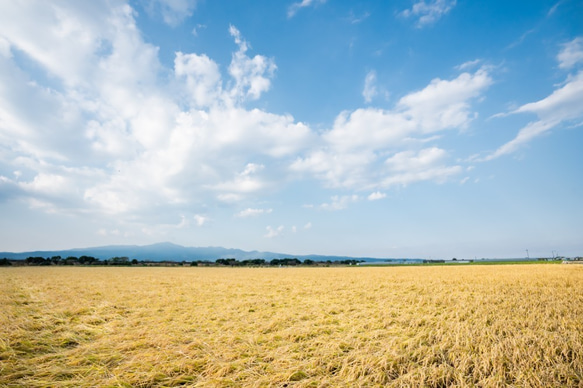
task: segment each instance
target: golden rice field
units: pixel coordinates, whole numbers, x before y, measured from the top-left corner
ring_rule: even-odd
[[[456,387],[583,387],[583,265],[542,265],[319,268],[137,268],[29,267],[0,269],[0,387],[327,387]]]

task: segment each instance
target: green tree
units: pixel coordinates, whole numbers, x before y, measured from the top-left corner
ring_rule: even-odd
[[[128,257],[114,257],[110,259],[110,265],[120,265],[118,266],[129,265],[130,263],[130,261]]]

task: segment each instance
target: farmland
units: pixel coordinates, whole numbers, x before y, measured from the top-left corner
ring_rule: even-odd
[[[0,268],[0,387],[61,387],[274,386],[278,387],[389,386],[583,386],[583,265],[519,265],[403,267],[287,268],[136,268],[38,267]]]

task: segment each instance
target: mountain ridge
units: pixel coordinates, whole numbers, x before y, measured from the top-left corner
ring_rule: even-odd
[[[223,258],[234,258],[238,260],[261,259],[267,260],[289,258],[308,259],[316,261],[359,260],[374,262],[379,261],[404,260],[402,259],[361,257],[311,254],[303,255],[252,250],[254,251],[247,251],[235,248],[227,248],[214,246],[202,247],[187,247],[170,242],[160,242],[147,245],[126,245],[122,244],[60,250],[42,250],[22,252],[0,252],[0,258],[6,258],[16,260],[22,260],[28,257],[45,257],[60,256],[64,258],[71,256],[92,256],[104,260],[113,257],[127,257],[131,259],[154,261],[189,261],[204,260],[213,261]]]

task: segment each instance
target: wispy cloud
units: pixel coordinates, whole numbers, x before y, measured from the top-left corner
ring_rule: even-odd
[[[583,119],[583,79],[583,70],[573,75],[568,77],[566,83],[556,89],[548,96],[538,101],[526,104],[511,112],[511,114],[526,113],[535,114],[539,120],[531,122],[519,130],[515,138],[504,144],[495,151],[485,157],[474,156],[473,159],[479,161],[485,161],[492,160],[504,155],[511,154],[535,138],[549,131],[563,123],[580,120]],[[569,52],[569,55],[557,58],[561,64],[567,64],[562,67],[571,67],[581,59]],[[563,53],[567,50],[565,47],[561,53]],[[577,122],[576,126],[581,125]]]
[[[360,200],[360,196],[353,194],[355,195],[332,196],[330,202],[321,204],[320,207],[322,210],[335,211],[346,209],[350,203],[356,202]]]
[[[303,0],[300,2],[293,3],[291,6],[289,6],[287,14],[288,18],[291,18],[296,15],[296,14],[300,9],[325,3],[327,1],[325,0]]]
[[[206,29],[207,26],[203,24],[197,24],[191,31],[191,32],[193,36],[198,36],[200,30]]]
[[[579,119],[583,117],[583,107],[581,103],[583,100],[583,72],[580,72],[573,80],[544,99],[536,102],[524,105],[513,113],[524,113],[529,112],[537,114],[541,120],[532,122],[521,129],[515,138],[498,148],[495,152],[483,159],[485,160],[491,160],[507,154],[513,153],[523,145],[529,142],[533,139],[552,129],[567,120]]]
[[[164,21],[167,24],[174,27],[180,24],[187,18],[191,16],[196,6],[197,0],[149,0],[146,9],[152,15],[161,14]]]
[[[570,69],[574,67],[579,64],[583,63],[583,37],[577,37],[571,41],[562,45],[562,48],[559,53],[557,57],[559,64],[559,68],[564,69]]]
[[[266,234],[263,236],[266,238],[273,238],[281,236],[284,230],[284,226],[282,225],[281,225],[276,228],[272,228],[271,226],[267,226],[266,229]]]
[[[349,23],[354,24],[358,24],[364,21],[371,16],[369,12],[366,12],[358,16],[357,16],[351,11],[347,19]]]
[[[473,69],[474,69],[483,61],[480,59],[474,59],[476,60],[471,60],[463,63],[455,67],[457,70],[462,71],[467,71]]]
[[[208,223],[211,220],[207,217],[199,214],[197,214],[193,216],[197,226],[201,227]]]
[[[548,10],[547,17],[551,16],[556,12],[560,5],[564,3],[565,1],[566,0],[561,0],[557,2]]]
[[[526,31],[517,39],[506,47],[507,49],[511,49],[518,46],[522,44],[528,36],[536,32],[540,26],[540,25]]]
[[[252,217],[264,214],[268,214],[272,213],[272,209],[252,208],[248,208],[241,211],[234,216],[242,218]]]
[[[416,24],[419,29],[432,24],[451,11],[456,4],[456,0],[430,0],[428,1],[422,0],[416,2],[412,7],[401,12],[401,15],[407,18],[411,17],[418,19]]]
[[[364,87],[362,92],[365,102],[370,103],[372,100],[378,93],[376,85],[376,78],[377,80],[376,71],[372,70],[367,73],[365,78]]]

